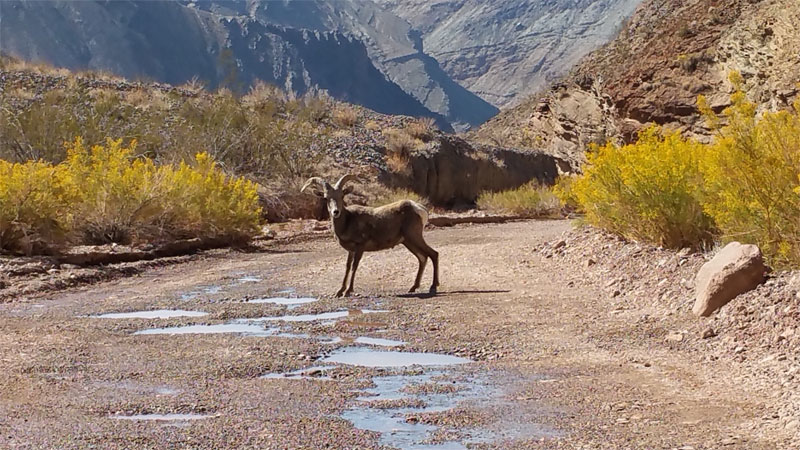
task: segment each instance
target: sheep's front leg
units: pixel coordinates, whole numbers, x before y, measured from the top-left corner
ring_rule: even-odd
[[[347,285],[348,275],[350,274],[351,266],[353,262],[354,256],[354,252],[348,250],[348,256],[346,266],[346,270],[342,285],[340,289],[336,294],[337,297],[341,297],[343,295]],[[351,284],[351,291],[352,289],[352,282]]]
[[[351,273],[349,286],[347,290],[344,295],[347,296],[351,295],[353,289],[353,285],[356,272],[361,258],[363,254],[362,250],[355,251],[353,256],[352,273]]]
[[[425,268],[427,261],[427,256],[419,251],[415,246],[405,241],[404,244],[409,251],[416,256],[419,262],[419,266],[418,270],[414,284],[409,291],[409,293],[413,293],[419,287]]]

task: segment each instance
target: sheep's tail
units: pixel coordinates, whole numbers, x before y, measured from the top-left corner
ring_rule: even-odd
[[[413,208],[415,213],[421,218],[423,226],[427,225],[429,216],[427,209],[422,205],[416,202],[408,200]]]

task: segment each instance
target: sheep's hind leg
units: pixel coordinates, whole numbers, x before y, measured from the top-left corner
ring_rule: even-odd
[[[416,256],[419,261],[419,266],[418,270],[414,284],[408,292],[413,293],[419,286],[426,266],[427,260],[427,256],[418,248],[412,244],[407,243],[409,242],[404,242],[404,246],[413,254]]]
[[[364,251],[359,250],[354,252],[352,270],[350,277],[350,282],[349,286],[347,290],[344,294],[345,296],[349,296],[352,294],[355,275],[360,261]]]
[[[431,258],[433,265],[434,269],[433,280],[429,292],[432,294],[436,294],[439,283],[439,267],[438,252],[429,246],[423,241],[419,244],[422,252]]]
[[[351,267],[353,262],[354,254],[352,251],[349,251],[346,266],[346,270],[342,285],[340,289],[336,294],[337,297],[341,297],[344,293],[345,289],[347,285],[348,276],[350,275]]]

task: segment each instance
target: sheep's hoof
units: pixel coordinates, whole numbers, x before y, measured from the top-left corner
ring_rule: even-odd
[[[419,286],[415,286],[411,288],[408,292],[410,293],[414,293],[418,287]]]
[[[344,293],[344,289],[340,289],[335,295],[337,296],[335,297],[342,297]]]
[[[437,292],[437,288],[436,286],[432,286],[429,290],[429,293],[432,294],[436,294]]]
[[[347,290],[344,294],[345,298],[346,297],[352,296],[351,295],[353,291],[351,290]]]

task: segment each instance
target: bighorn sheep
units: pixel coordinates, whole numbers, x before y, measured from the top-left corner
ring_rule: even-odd
[[[348,173],[332,186],[320,177],[312,177],[302,186],[301,193],[312,187],[311,193],[327,200],[327,207],[331,218],[333,231],[338,242],[348,253],[345,276],[337,296],[348,296],[352,293],[355,274],[364,252],[388,249],[401,243],[419,259],[419,267],[415,282],[409,292],[414,292],[419,286],[428,258],[432,260],[434,269],[432,285],[429,292],[435,295],[438,284],[438,252],[428,246],[423,237],[423,230],[428,218],[427,210],[421,205],[411,200],[403,200],[375,208],[354,205],[344,206],[344,186],[349,181],[356,178]],[[348,276],[350,274],[350,281],[346,291]]]

